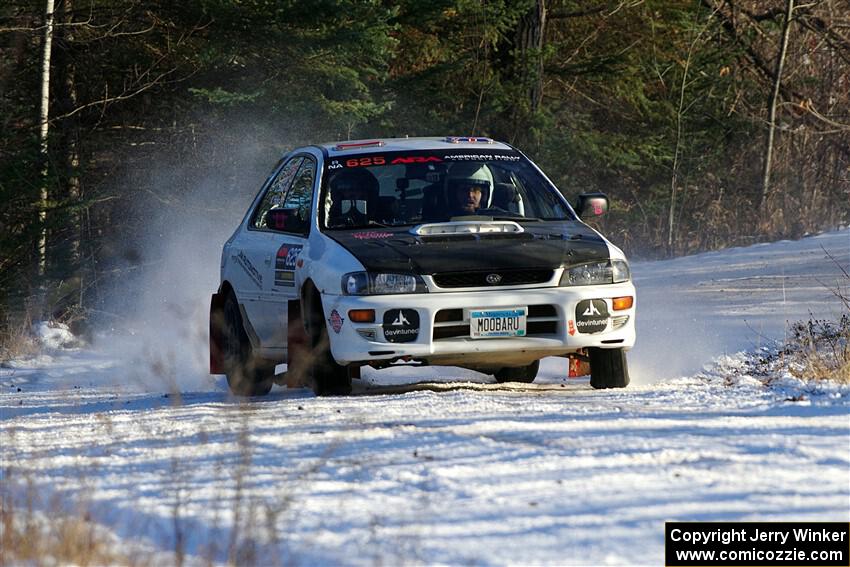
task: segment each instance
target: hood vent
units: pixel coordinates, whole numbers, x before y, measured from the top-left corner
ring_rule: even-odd
[[[524,233],[523,227],[517,223],[512,221],[452,221],[454,222],[434,223],[423,224],[413,227],[410,231],[413,235],[422,236],[449,235],[459,235],[503,233],[513,234]]]

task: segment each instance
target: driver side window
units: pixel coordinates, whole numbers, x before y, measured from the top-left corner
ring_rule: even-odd
[[[316,175],[316,162],[309,156],[304,158],[290,189],[287,194],[282,208],[294,210],[294,218],[289,221],[294,231],[306,233],[310,223],[310,216],[312,199]]]
[[[289,160],[280,171],[275,179],[268,188],[253,218],[251,225],[253,228],[262,229],[268,228],[266,218],[269,210],[273,208],[279,208],[283,206],[286,193],[301,164],[305,159],[301,156],[297,156]]]

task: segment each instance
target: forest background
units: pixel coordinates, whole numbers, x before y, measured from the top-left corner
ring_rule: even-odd
[[[29,320],[48,318],[79,324],[116,316],[103,306],[109,291],[157,264],[157,253],[140,236],[192,219],[214,224],[240,215],[281,153],[302,143],[378,136],[487,135],[516,145],[536,160],[571,201],[581,192],[605,191],[613,206],[599,227],[634,258],[666,257],[780,238],[793,238],[850,223],[850,0],[403,0],[394,2],[375,0],[6,0],[0,4],[0,346]]]

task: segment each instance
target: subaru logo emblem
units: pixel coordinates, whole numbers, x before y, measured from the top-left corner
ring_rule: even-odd
[[[498,274],[488,274],[485,279],[488,284],[492,285],[496,285],[502,280],[502,276]]]

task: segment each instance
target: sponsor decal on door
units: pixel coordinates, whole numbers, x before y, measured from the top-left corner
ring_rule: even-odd
[[[294,271],[296,267],[296,261],[303,247],[299,245],[284,244],[279,249],[276,255],[275,266],[275,286],[292,287],[295,285]]]
[[[252,281],[258,288],[262,289],[262,274],[257,270],[243,251],[239,251],[238,255],[235,258],[238,265],[242,268]]]

